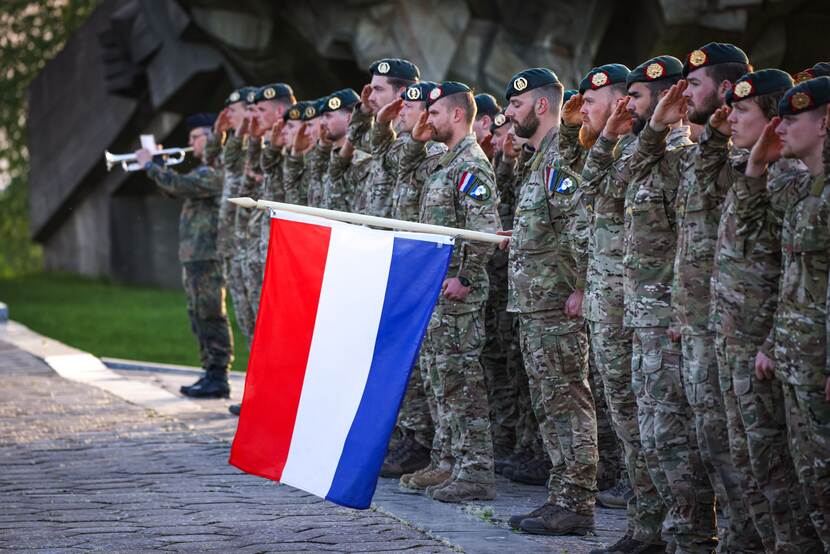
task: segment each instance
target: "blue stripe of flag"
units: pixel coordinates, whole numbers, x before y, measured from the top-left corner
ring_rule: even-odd
[[[360,509],[369,508],[375,489],[379,473],[406,389],[413,366],[449,265],[452,246],[419,240],[395,237],[389,273],[373,358],[363,395],[348,435],[326,499],[344,506]]]

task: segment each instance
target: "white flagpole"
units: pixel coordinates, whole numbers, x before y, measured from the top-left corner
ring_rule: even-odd
[[[399,220],[319,208],[262,200],[256,200],[246,197],[228,198],[229,202],[245,208],[276,209],[346,222],[401,230],[445,235],[470,240],[494,243],[500,243],[509,237],[483,232]]]

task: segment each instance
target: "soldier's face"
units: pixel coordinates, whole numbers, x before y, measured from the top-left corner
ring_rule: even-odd
[[[210,128],[198,128],[190,131],[189,136],[188,145],[192,147],[194,157],[202,159],[204,152],[207,139],[211,132]]]
[[[293,142],[300,124],[299,120],[290,120],[286,122],[283,128],[282,135],[284,144],[291,145]]]
[[[727,119],[731,126],[731,134],[734,145],[740,148],[750,149],[757,141],[760,137],[765,126],[769,121],[754,99],[749,99],[733,103],[731,111]]]
[[[509,130],[510,125],[502,125],[493,131],[493,136],[492,143],[496,151],[503,151],[504,141],[506,140]]]
[[[686,79],[688,83],[688,88],[682,93],[687,99],[689,111],[688,112],[688,117],[691,122],[701,125],[705,124],[713,113],[722,103],[719,97],[718,88],[718,84],[707,74],[707,68],[703,67],[695,70],[689,73]]]
[[[627,108],[634,122],[632,131],[636,134],[643,130],[648,119],[652,114],[657,102],[656,96],[652,94],[651,89],[644,83],[637,82],[630,85],[628,89],[629,100]]]
[[[409,101],[405,100],[398,118],[398,125],[402,132],[411,132],[417,122],[418,119],[425,109],[425,103],[422,101]]]
[[[445,99],[440,99],[429,107],[428,114],[427,123],[430,127],[432,132],[432,139],[436,141],[446,143],[452,138],[451,110],[450,105]]]
[[[477,142],[480,143],[484,140],[484,138],[490,134],[489,130],[492,123],[492,119],[487,114],[476,119],[473,124],[473,132],[475,133]]]
[[[606,87],[596,90],[586,90],[583,94],[583,103],[579,113],[582,115],[582,125],[584,132],[587,136],[598,136],[603,129],[610,115],[613,104],[619,96],[610,92],[610,87]]]
[[[260,102],[253,106],[260,129],[271,129],[276,121],[276,113],[271,102]]]
[[[539,126],[539,118],[535,112],[536,100],[535,96],[530,91],[519,95],[512,96],[505,112],[506,117],[510,118],[513,122],[514,132],[517,136],[524,138],[530,138],[535,134]]]
[[[322,119],[318,116],[306,122],[308,131],[311,138],[314,143],[319,139],[319,130]]]
[[[343,109],[337,110],[338,111],[324,113],[322,117],[323,122],[322,124],[326,126],[330,137],[335,142],[343,138],[346,134],[350,117],[350,111]]]
[[[228,108],[228,112],[231,125],[232,128],[237,129],[241,124],[246,112],[244,104],[241,102],[236,102],[229,105]]]
[[[377,75],[373,75],[370,85],[372,90],[368,102],[370,108],[375,115],[382,107],[399,98],[403,89],[400,87],[393,87],[390,83],[387,77]]]
[[[776,132],[782,144],[782,155],[787,158],[793,158],[804,159],[821,147],[827,134],[826,121],[826,105],[815,109],[795,115],[787,115],[782,117],[782,121],[777,127]]]

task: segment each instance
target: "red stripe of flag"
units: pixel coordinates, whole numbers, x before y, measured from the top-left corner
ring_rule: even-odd
[[[290,446],[315,324],[332,228],[272,218],[268,254],[255,335],[250,356],[241,413],[231,452],[230,463],[246,472],[277,480],[281,478]]]

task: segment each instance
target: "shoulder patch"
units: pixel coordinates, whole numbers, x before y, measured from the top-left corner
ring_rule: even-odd
[[[560,167],[558,161],[552,165],[545,168],[544,173],[545,184],[549,193],[553,193],[565,195],[572,195],[577,191],[579,183],[579,178],[573,173],[566,169]]]
[[[492,193],[489,186],[475,176],[473,173],[465,171],[462,174],[456,186],[457,191],[470,197],[478,201],[486,201],[491,197]]]

